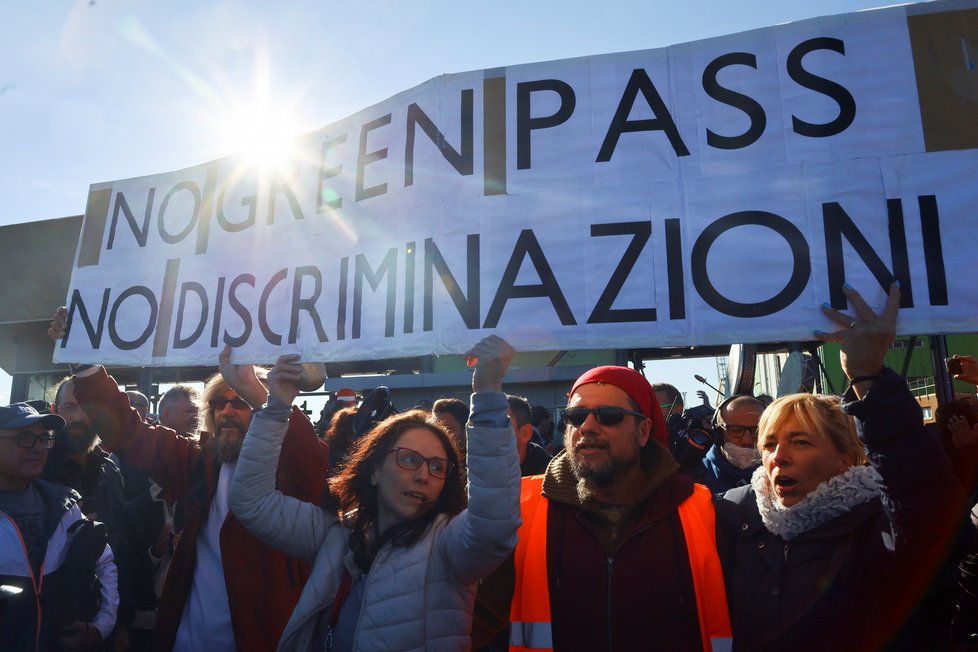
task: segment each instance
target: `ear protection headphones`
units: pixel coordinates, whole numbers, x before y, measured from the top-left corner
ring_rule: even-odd
[[[712,429],[716,442],[721,445],[726,442],[723,436],[724,432],[722,418],[722,413],[731,403],[737,399],[745,398],[755,402],[761,405],[761,411],[763,411],[764,407],[760,400],[749,394],[736,394],[723,400],[717,407],[713,415],[712,422]]]
[[[379,386],[364,398],[354,418],[353,429],[356,438],[363,436],[382,420],[398,412],[391,401],[391,393],[389,388],[385,386]]]
[[[722,411],[735,400],[741,398],[755,398],[746,394],[734,394],[721,402],[717,407],[713,415],[712,422],[712,431],[716,442],[721,446],[725,441],[724,436],[724,431],[722,419]]]
[[[736,399],[747,395],[742,394],[735,394],[726,398],[719,404],[714,412],[711,423],[711,427],[715,430],[720,429],[723,410],[732,402]]]

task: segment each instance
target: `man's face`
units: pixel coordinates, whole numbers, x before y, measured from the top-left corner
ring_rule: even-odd
[[[160,423],[166,427],[171,428],[179,434],[188,437],[193,437],[198,428],[199,410],[186,395],[178,394],[167,401],[166,407],[160,413]]]
[[[570,424],[565,434],[565,447],[569,453],[572,469],[578,478],[597,486],[609,487],[640,463],[641,448],[647,443],[651,428],[650,420],[628,415],[617,425],[600,425],[593,414],[589,414],[584,422],[578,428]],[[633,408],[626,393],[613,385],[591,382],[578,388],[568,401],[568,407],[596,408],[605,406],[618,407],[631,412]]]
[[[211,439],[212,445],[216,447],[218,458],[221,462],[233,462],[237,460],[244,437],[249,427],[252,416],[252,410],[232,389],[226,388],[210,401],[208,409],[212,410],[216,431]]]
[[[659,404],[664,417],[668,418],[673,415],[683,414],[684,406],[681,400],[676,399],[674,406],[672,400],[664,390],[655,390],[656,398]]]
[[[69,380],[62,386],[55,409],[57,413],[65,419],[67,425],[64,431],[64,442],[71,451],[78,453],[90,453],[96,445],[97,434],[88,417],[76,401],[73,389],[73,381]]]
[[[22,433],[31,433],[37,435],[49,433],[38,423],[18,429],[0,429],[0,490],[11,492],[19,492],[24,490],[29,482],[40,476],[47,458],[47,444],[35,439],[29,447],[19,446],[17,442],[18,435]]]
[[[762,411],[762,406],[747,402],[747,403],[732,404],[723,410],[721,420],[724,431],[724,440],[742,448],[755,448],[757,441],[757,428]]]
[[[511,409],[508,409],[507,412],[516,440],[518,450],[521,454],[521,458],[524,454],[528,444],[532,437],[533,429],[530,423],[519,426],[515,417]]]

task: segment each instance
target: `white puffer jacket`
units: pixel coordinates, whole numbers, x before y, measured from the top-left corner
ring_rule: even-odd
[[[440,515],[418,543],[408,548],[385,545],[377,554],[367,578],[355,636],[355,649],[364,651],[421,650],[455,651],[468,650],[476,583],[496,568],[515,547],[519,523],[520,470],[514,435],[506,416],[506,394],[492,392],[472,395],[472,413],[467,436],[469,507],[453,518]],[[230,491],[229,504],[236,517],[264,543],[314,564],[312,572],[279,643],[278,650],[307,652],[321,612],[331,606],[346,568],[356,581],[359,572],[353,563],[348,544],[349,530],[316,505],[299,501],[275,490],[275,470],[287,423],[260,412],[255,415],[241,452]]]

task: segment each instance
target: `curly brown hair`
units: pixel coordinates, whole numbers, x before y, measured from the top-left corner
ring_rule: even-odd
[[[467,498],[460,468],[460,456],[453,438],[430,414],[421,410],[413,410],[388,417],[355,443],[346,462],[331,479],[322,500],[323,510],[338,514],[343,524],[352,530],[349,540],[355,563],[365,572],[369,570],[376,552],[389,540],[393,545],[408,547],[418,542],[438,514],[456,515],[465,508]],[[394,446],[402,433],[413,428],[425,429],[435,435],[443,445],[452,468],[434,505],[418,517],[391,526],[372,541],[366,534],[376,524],[378,515],[378,488],[370,483],[372,474],[383,462],[386,455]]]

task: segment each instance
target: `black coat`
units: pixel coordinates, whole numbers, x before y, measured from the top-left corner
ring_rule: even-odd
[[[879,589],[885,578],[901,574],[892,556],[883,553],[883,543],[876,526],[882,512],[879,499],[864,503],[849,513],[811,530],[788,542],[767,530],[760,519],[752,487],[741,487],[726,493],[717,517],[723,519],[727,528],[738,531],[725,558],[736,560],[732,566],[728,561],[727,586],[736,650],[874,650],[862,636],[873,634],[879,626],[862,627],[888,611],[886,592]]]
[[[734,650],[769,651],[831,651],[894,649],[938,649],[946,632],[929,629],[910,615],[942,557],[959,508],[960,489],[937,442],[924,431],[919,407],[903,381],[891,370],[886,370],[861,402],[850,391],[843,400],[843,410],[854,416],[871,464],[883,478],[883,495],[788,541],[768,531],[761,521],[752,487],[733,489],[716,500],[718,545],[725,572],[734,637]]]
[[[41,476],[46,481],[70,487],[81,495],[79,506],[85,515],[95,514],[94,519],[105,524],[118,572],[120,602],[117,623],[127,624],[131,621],[133,605],[133,551],[131,543],[133,538],[132,524],[125,506],[125,487],[123,477],[117,464],[100,446],[96,446],[84,463],[77,462],[59,435],[51,450]]]

